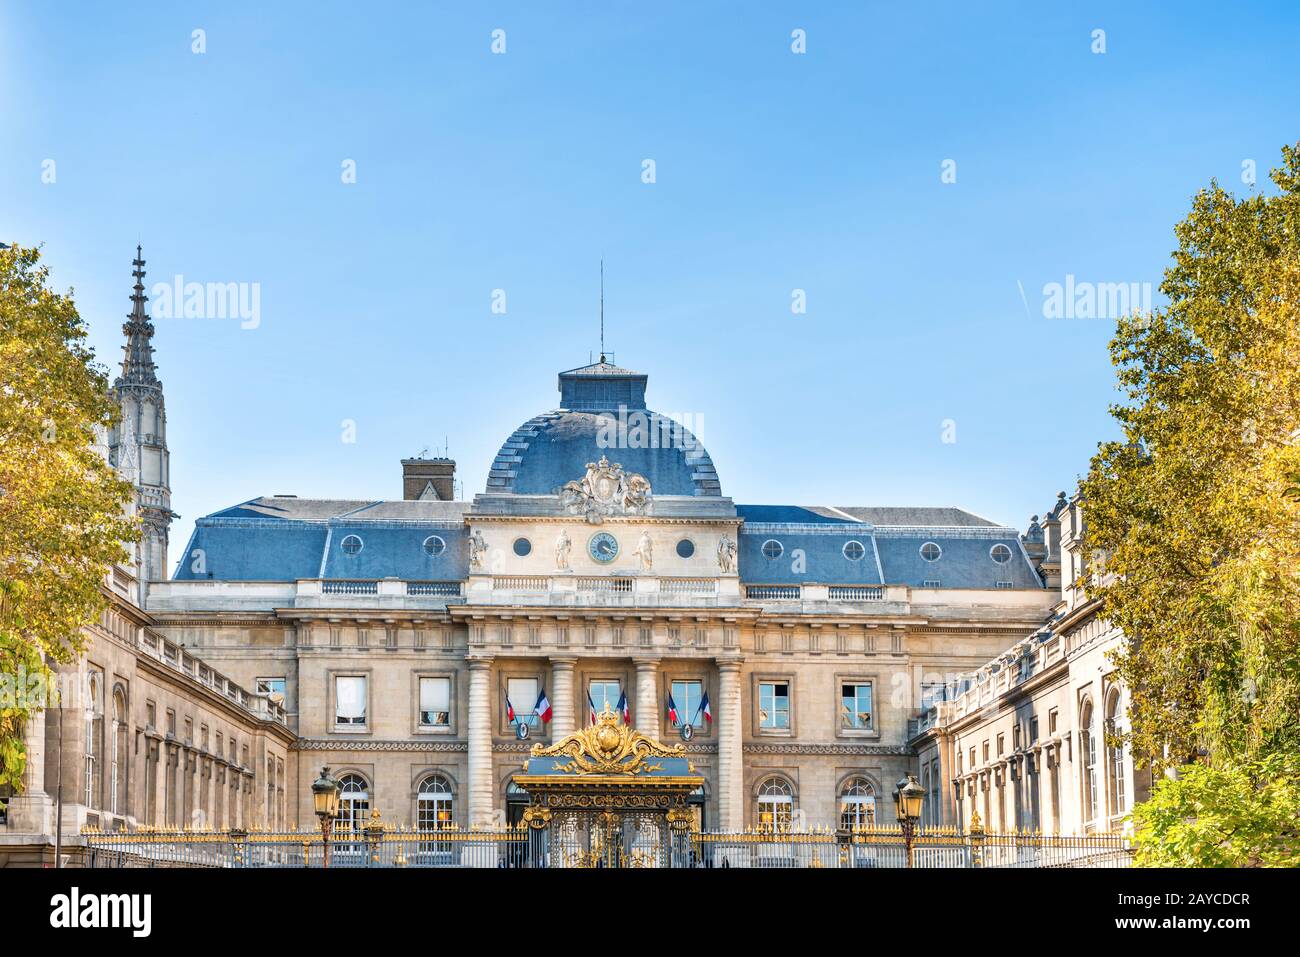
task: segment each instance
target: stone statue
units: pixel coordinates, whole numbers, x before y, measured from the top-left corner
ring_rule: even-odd
[[[471,569],[482,569],[488,546],[479,529],[475,529],[469,538],[469,562]]]
[[[653,546],[651,538],[648,532],[644,532],[640,538],[633,554],[640,559],[640,568],[642,572],[651,572],[653,565]]]
[[[571,540],[567,534],[567,530],[562,529],[555,543],[555,562],[557,570],[565,571],[570,570],[569,557],[572,544]]]
[[[736,543],[727,536],[723,536],[719,543],[717,557],[719,567],[722,573],[729,574],[735,570],[737,550]]]

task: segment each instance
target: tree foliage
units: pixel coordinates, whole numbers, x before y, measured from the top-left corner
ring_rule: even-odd
[[[1296,769],[1300,743],[1300,151],[1299,145],[1283,149],[1283,165],[1271,174],[1278,193],[1237,198],[1214,183],[1195,197],[1190,215],[1175,228],[1178,246],[1161,288],[1170,304],[1153,314],[1121,320],[1110,350],[1126,400],[1112,409],[1124,439],[1101,445],[1083,486],[1088,554],[1104,554],[1103,613],[1130,638],[1115,659],[1120,676],[1131,691],[1129,743],[1136,758],[1158,771],[1201,763],[1158,785],[1151,810],[1139,813],[1147,840],[1170,839],[1183,849],[1246,807],[1271,815],[1276,768]],[[1262,862],[1276,857],[1262,847],[1247,852],[1239,836],[1206,859]],[[1202,818],[1217,785],[1224,788],[1222,801],[1246,802]],[[1235,822],[1223,832],[1251,830]],[[1194,819],[1174,824],[1182,812]]]
[[[1203,764],[1189,766],[1176,781],[1169,781],[1156,789],[1151,799],[1133,809],[1137,846],[1136,862],[1141,866],[1172,867],[1300,867],[1300,760],[1294,755],[1275,754],[1257,762],[1243,762],[1222,768]]]
[[[127,559],[125,544],[138,538],[136,524],[124,514],[131,491],[95,447],[96,431],[109,428],[117,414],[104,370],[94,363],[85,326],[71,298],[48,289],[48,269],[40,265],[38,250],[16,247],[0,250],[0,675],[6,679],[0,699],[0,784],[20,785],[26,759],[21,730],[31,710],[40,704],[25,693],[48,677],[47,662],[71,662],[82,647],[82,628],[103,609],[102,585],[112,564]]]

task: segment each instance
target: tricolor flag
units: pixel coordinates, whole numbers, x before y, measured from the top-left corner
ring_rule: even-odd
[[[516,714],[510,699],[506,696],[507,713],[508,721],[513,724],[516,719]]]
[[[711,724],[712,718],[711,707],[707,693],[706,691],[703,696],[699,707],[698,712],[702,713],[708,723]]]
[[[622,716],[624,724],[630,724],[630,712],[625,690],[623,691],[618,702],[617,709]]]
[[[542,688],[540,692],[533,712],[545,723],[549,722],[552,717],[552,709],[549,701],[546,696],[544,688]]]
[[[679,723],[678,712],[670,691],[667,700],[667,715],[671,723],[675,726]]]
[[[591,697],[589,690],[587,696],[588,697],[589,715],[589,724],[595,725],[597,721],[597,711],[595,707],[593,699]]]

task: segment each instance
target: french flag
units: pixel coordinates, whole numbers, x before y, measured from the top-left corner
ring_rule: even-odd
[[[711,707],[707,692],[705,692],[702,698],[699,710],[703,715],[708,723],[711,724],[712,718]]]
[[[679,723],[678,712],[673,698],[670,691],[667,700],[667,715],[671,723],[675,726]]]
[[[516,715],[512,704],[507,696],[505,700],[507,707],[507,713],[508,721],[513,724],[516,720]]]
[[[618,702],[617,709],[622,716],[624,724],[630,724],[630,712],[625,690],[623,691]]]
[[[589,724],[595,725],[597,721],[597,711],[589,691],[588,690],[587,698],[588,696],[589,716]]]
[[[552,717],[552,709],[543,687],[539,694],[534,710],[535,714],[541,719],[543,723],[548,723]]]

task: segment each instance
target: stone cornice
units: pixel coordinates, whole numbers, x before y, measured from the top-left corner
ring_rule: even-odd
[[[911,757],[914,753],[910,747],[901,745],[812,744],[788,744],[750,743],[743,746],[744,754],[785,755],[805,755],[854,756],[883,755]]]

